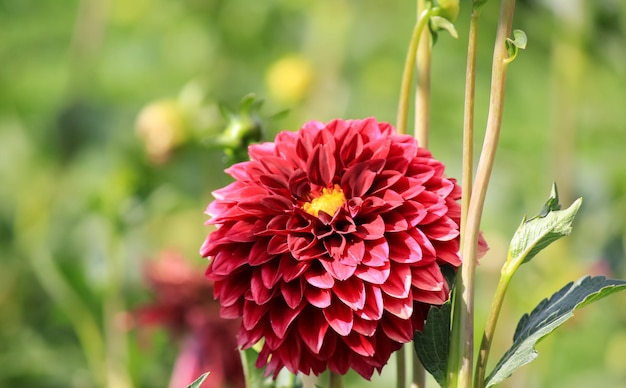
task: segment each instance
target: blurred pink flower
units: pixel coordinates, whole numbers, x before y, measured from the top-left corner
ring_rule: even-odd
[[[265,339],[256,366],[267,366],[266,373],[275,375],[285,366],[289,371],[319,374],[327,368],[343,375],[350,367],[367,379],[385,365],[393,352],[412,339],[415,330],[421,330],[430,306],[444,304],[450,292],[441,270],[442,264],[457,268],[461,264],[459,249],[460,189],[453,180],[444,177],[444,165],[435,159],[410,136],[397,134],[393,126],[370,119],[350,121],[335,120],[327,124],[309,121],[299,132],[280,132],[274,142],[249,146],[250,161],[236,164],[226,170],[236,181],[213,193],[216,199],[206,208],[211,219],[206,223],[218,226],[207,238],[201,249],[202,256],[212,258],[206,276],[215,282],[214,292],[221,304],[221,315],[226,318],[243,318],[238,340],[244,350]]]
[[[202,386],[206,388],[230,387],[237,388],[245,386],[240,358],[237,350],[236,333],[240,322],[223,320],[219,316],[219,306],[210,296],[213,290],[213,284],[205,279],[202,272],[176,253],[169,252],[162,254],[159,259],[148,262],[145,268],[145,277],[150,287],[154,291],[155,299],[153,304],[141,307],[135,311],[136,322],[141,326],[156,325],[166,327],[181,344],[182,348],[176,361],[169,386],[173,388],[185,387],[205,372],[211,372]]]

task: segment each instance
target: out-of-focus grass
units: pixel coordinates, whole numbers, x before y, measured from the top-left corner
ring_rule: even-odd
[[[161,386],[168,378],[177,347],[160,331],[150,346],[126,325],[123,313],[149,298],[140,277],[141,262],[164,249],[177,249],[196,262],[205,233],[203,209],[210,200],[210,191],[226,183],[222,153],[202,146],[201,139],[221,128],[216,106],[220,102],[234,108],[241,97],[251,91],[265,99],[267,114],[290,108],[290,115],[269,125],[270,136],[281,129],[296,130],[304,121],[373,116],[390,122],[395,119],[401,70],[414,16],[413,4],[362,2],[209,0],[69,1],[0,0],[0,317],[0,386],[81,387],[108,385]],[[515,278],[505,305],[493,358],[508,347],[517,318],[563,284],[588,272],[625,278],[626,160],[626,91],[626,6],[613,2],[546,6],[550,2],[519,1],[515,25],[528,33],[529,44],[510,67],[501,142],[482,227],[492,249],[478,267],[478,326],[482,324],[509,239],[524,213],[534,214],[542,204],[553,180],[560,184],[564,201],[586,197],[572,236],[543,253]],[[582,311],[554,337],[539,344],[540,359],[516,373],[508,386],[574,387],[579,386],[613,387],[626,384],[626,367],[620,357],[626,349],[626,315],[623,311],[624,296],[618,295]],[[465,56],[468,12],[466,3],[457,26],[459,40],[441,34],[434,49],[432,131],[430,148],[449,168],[449,175],[459,176]],[[161,99],[175,100],[182,112],[185,141],[158,165],[150,161],[134,129],[135,119],[144,105]],[[479,136],[485,120],[497,2],[489,2],[482,13],[476,121]],[[392,365],[369,385],[349,376],[349,386],[372,386],[393,381]]]

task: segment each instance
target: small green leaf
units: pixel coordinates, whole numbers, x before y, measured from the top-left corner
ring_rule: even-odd
[[[568,284],[548,299],[544,299],[530,314],[526,314],[520,319],[514,335],[512,347],[507,351],[486,380],[486,388],[499,383],[507,378],[517,369],[535,359],[539,353],[534,349],[535,344],[574,315],[574,311],[588,304],[601,299],[613,293],[626,289],[626,280],[611,280],[601,276],[595,277],[587,276]]]
[[[505,61],[508,63],[514,60],[517,55],[519,49],[525,49],[527,44],[527,37],[525,33],[521,30],[513,30],[513,39],[507,38],[506,42],[506,46],[509,56],[509,58]]]
[[[211,372],[206,372],[197,378],[196,380],[186,387],[187,388],[200,388],[205,379],[207,378],[210,373]]]
[[[447,19],[443,17],[437,16],[432,16],[430,19],[430,27],[433,32],[435,32],[443,30],[448,31],[453,38],[458,38],[458,34],[452,22]]]
[[[558,203],[558,195],[555,184],[553,186],[551,195],[538,215],[528,220],[524,219],[512,238],[509,249],[507,260],[503,268],[504,273],[512,274],[520,265],[529,261],[539,252],[555,241],[571,233],[573,221],[582,203],[582,198],[577,199],[568,209],[560,210],[560,206]]]
[[[425,369],[433,376],[440,386],[445,386],[447,377],[447,367],[450,337],[451,302],[449,300],[439,308],[434,306],[430,308],[427,319],[422,332],[415,332],[414,339],[414,345],[416,353]]]

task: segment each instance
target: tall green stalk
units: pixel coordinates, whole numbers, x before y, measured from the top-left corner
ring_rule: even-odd
[[[471,388],[472,380],[474,344],[473,338],[474,332],[474,291],[477,244],[479,235],[479,229],[488,185],[494,161],[501,128],[508,54],[506,40],[510,35],[515,4],[515,0],[502,0],[501,4],[493,58],[490,102],[488,119],[484,142],[476,174],[476,178],[468,208],[466,226],[462,236],[464,243],[462,249],[463,265],[461,269],[461,283],[457,285],[457,297],[455,301],[455,330],[456,338],[452,338],[453,347],[451,351],[456,358],[450,363],[453,368],[451,375],[453,386],[461,388]]]

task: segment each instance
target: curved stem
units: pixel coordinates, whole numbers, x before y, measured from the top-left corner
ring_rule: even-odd
[[[464,242],[462,253],[464,264],[461,269],[462,287],[457,290],[462,293],[457,312],[459,316],[459,336],[456,340],[461,349],[460,353],[462,358],[458,360],[460,367],[458,375],[458,387],[469,388],[472,382],[473,357],[474,347],[473,337],[474,325],[474,293],[476,254],[479,231],[487,188],[494,162],[502,122],[505,82],[507,65],[505,61],[508,56],[505,43],[511,29],[515,0],[502,0],[494,50],[489,113],[485,137],[477,171],[476,178],[469,204],[466,228],[463,232]]]
[[[488,317],[480,348],[475,374],[474,388],[483,388],[487,363],[493,337],[504,298],[512,277],[512,273],[503,273],[501,275]]]
[[[428,21],[432,15],[432,8],[428,6],[419,16],[413,31],[406,58],[401,86],[400,98],[396,125],[398,132],[402,134],[406,133],[407,126],[410,94],[412,77],[415,70],[416,55],[422,32]]]

